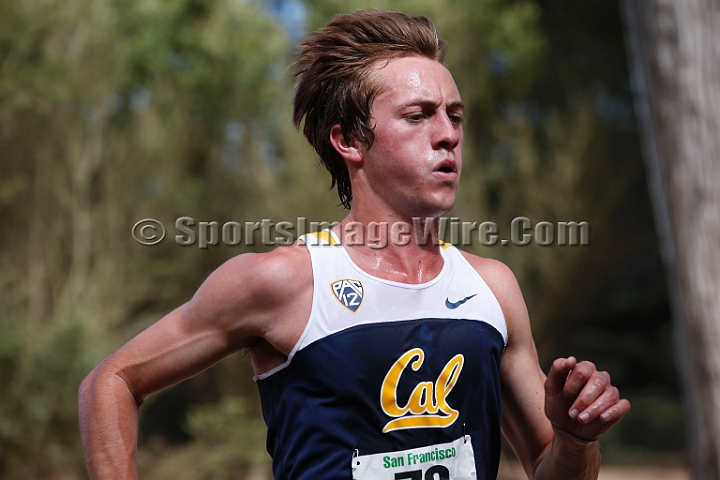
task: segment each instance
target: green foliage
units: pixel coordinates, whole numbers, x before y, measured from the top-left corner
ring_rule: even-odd
[[[88,348],[95,340],[84,322],[77,319],[53,324],[41,329],[30,326],[4,314],[2,321],[4,331],[0,341],[0,436],[0,476],[9,479],[31,479],[51,478],[59,472],[82,472],[83,465],[77,427],[76,394],[81,380],[98,360],[94,348]]]
[[[237,450],[240,459],[252,461],[265,454],[263,447],[264,440],[262,420],[257,417],[257,411],[249,411],[247,403],[243,398],[229,396],[222,399],[218,407],[202,406],[195,407],[188,415],[188,421],[190,433],[201,442],[211,445],[227,445],[230,450]]]
[[[641,395],[630,397],[633,404],[633,414],[619,424],[609,434],[609,438],[603,441],[603,450],[605,458],[612,463],[660,465],[675,465],[688,462],[683,451],[686,441],[684,433],[684,418],[683,413],[676,399],[654,392],[646,392]]]
[[[118,0],[117,9],[130,13],[117,18],[118,28],[127,35],[128,43],[125,53],[129,69],[126,90],[143,85],[157,85],[161,105],[169,109],[176,100],[177,94],[190,95],[187,114],[205,117],[229,118],[240,113],[248,120],[274,106],[273,97],[278,93],[277,82],[266,81],[273,63],[284,64],[287,45],[278,27],[257,2],[236,2],[220,0],[173,2],[162,1],[138,2],[131,0]]]
[[[0,287],[3,333],[0,339],[0,475],[4,478],[50,478],[84,475],[77,423],[76,399],[78,384],[97,362],[152,321],[189,298],[210,270],[239,249],[219,248],[211,252],[184,249],[168,242],[153,250],[133,242],[129,227],[145,216],[159,217],[171,229],[175,217],[191,214],[199,220],[255,220],[258,211],[278,212],[275,192],[292,162],[314,163],[301,149],[287,164],[272,151],[282,146],[291,122],[286,120],[288,85],[281,73],[290,48],[280,27],[259,2],[211,1],[50,0],[37,2],[2,2],[0,8],[0,220],[11,227],[0,232]],[[248,421],[238,410],[242,399],[219,404],[218,415],[229,414],[254,445],[263,431],[261,420]],[[212,431],[201,426],[213,416],[208,405],[196,421],[198,456],[214,449]],[[233,465],[257,459],[235,455]],[[229,458],[229,453],[214,461],[218,466]]]
[[[193,442],[162,452],[164,447],[151,443],[141,455],[139,469],[142,476],[161,480],[166,479],[188,479],[229,480],[243,477],[249,469],[267,464],[268,456],[264,448],[265,428],[258,411],[248,407],[249,403],[245,398],[229,395],[223,397],[218,404],[207,404],[193,407],[188,413],[187,420],[189,431],[194,438]]]

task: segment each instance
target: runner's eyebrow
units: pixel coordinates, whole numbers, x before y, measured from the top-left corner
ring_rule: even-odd
[[[448,105],[447,109],[450,110],[457,110],[464,111],[465,107],[464,103],[461,101],[456,101],[458,102],[453,102]]]
[[[421,107],[423,109],[430,109],[428,108],[437,109],[441,105],[440,103],[428,100],[420,99],[415,99],[417,100],[412,100],[401,107],[402,108],[417,106]],[[464,111],[465,106],[462,101],[457,101],[455,102],[451,102],[447,107],[447,111],[454,110],[459,110]]]

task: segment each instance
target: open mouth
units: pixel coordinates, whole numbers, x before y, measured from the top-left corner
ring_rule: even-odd
[[[457,171],[457,167],[455,161],[453,160],[447,159],[449,160],[445,160],[439,164],[435,171],[442,173],[456,173]]]

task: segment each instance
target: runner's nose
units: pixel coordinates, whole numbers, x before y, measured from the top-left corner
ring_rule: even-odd
[[[450,151],[454,150],[459,144],[463,134],[462,129],[462,125],[456,122],[445,112],[442,112],[435,116],[436,128],[434,134],[433,148],[438,149],[444,149]]]

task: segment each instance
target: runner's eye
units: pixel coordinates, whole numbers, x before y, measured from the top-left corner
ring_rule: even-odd
[[[425,116],[424,114],[420,113],[415,113],[417,114],[406,115],[405,119],[411,122],[418,122],[422,120]]]

